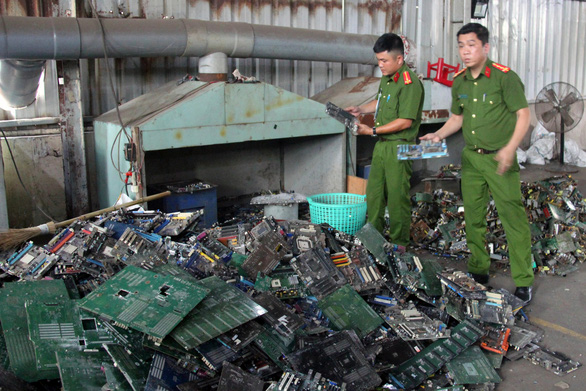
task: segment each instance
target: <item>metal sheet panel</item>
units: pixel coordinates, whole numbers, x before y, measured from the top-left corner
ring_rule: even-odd
[[[489,55],[492,60],[508,66],[518,73],[525,85],[527,98],[532,102],[542,87],[554,81],[564,81],[576,86],[583,96],[586,92],[586,72],[583,67],[586,60],[586,47],[583,43],[586,38],[586,2],[575,0],[518,0],[514,1],[500,0],[491,0],[487,19],[470,19],[470,0],[445,0],[441,1],[421,0],[405,0],[403,7],[403,33],[416,43],[418,56],[416,64],[418,72],[427,75],[427,62],[435,63],[438,57],[443,57],[447,63],[455,65],[460,62],[457,51],[456,34],[461,26],[472,21],[486,25],[491,34],[490,41],[491,49]]]
[[[225,84],[224,95],[225,124],[229,125],[238,124],[245,124],[265,122],[265,90],[264,85],[256,84]]]

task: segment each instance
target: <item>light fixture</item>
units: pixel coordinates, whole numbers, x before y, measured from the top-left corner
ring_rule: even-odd
[[[476,19],[485,18],[488,10],[488,6],[489,0],[472,0],[471,5],[471,18]]]

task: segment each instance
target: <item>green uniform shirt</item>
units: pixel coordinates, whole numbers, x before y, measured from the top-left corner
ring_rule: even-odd
[[[422,83],[414,72],[410,70],[404,63],[394,75],[382,77],[379,88],[379,102],[375,120],[375,126],[382,126],[398,118],[414,120],[409,128],[395,133],[381,135],[380,137],[389,140],[404,140],[412,142],[416,139],[421,121],[422,111],[424,96]]]
[[[516,122],[516,111],[528,107],[523,84],[517,74],[508,68],[488,59],[480,75],[475,80],[468,69],[455,77],[452,88],[452,103],[451,112],[457,115],[463,115],[463,124],[462,128],[465,141],[467,146],[474,149],[479,148],[490,150],[498,150],[507,144],[513,134]]]

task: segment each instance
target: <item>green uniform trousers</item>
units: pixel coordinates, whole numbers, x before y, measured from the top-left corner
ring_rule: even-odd
[[[405,246],[409,245],[410,235],[411,213],[410,193],[410,180],[412,172],[412,161],[408,160],[401,161],[397,159],[397,145],[406,143],[405,140],[379,141],[375,144],[366,192],[368,220],[379,232],[383,232],[385,205],[388,209],[390,221],[390,239],[392,243]]]
[[[467,245],[471,252],[471,256],[468,262],[468,271],[477,274],[489,274],[490,260],[486,245],[487,224],[486,219],[490,190],[507,238],[512,277],[517,287],[524,287],[531,286],[534,279],[531,256],[531,235],[520,188],[519,164],[515,161],[511,169],[502,175],[496,173],[498,163],[494,160],[495,154],[479,154],[475,151],[464,147],[462,155],[462,193],[464,205]]]

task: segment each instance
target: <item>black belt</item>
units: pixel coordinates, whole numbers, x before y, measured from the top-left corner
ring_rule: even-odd
[[[392,141],[405,142],[409,142],[408,140],[404,139],[389,139],[381,137],[376,137],[379,139],[377,140],[383,142]]]
[[[481,148],[475,148],[477,149],[472,149],[479,154],[483,154],[481,155],[488,154],[493,154],[498,152],[498,150],[488,150]]]

